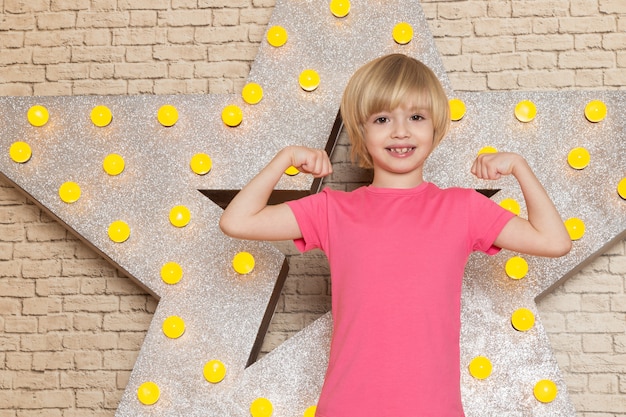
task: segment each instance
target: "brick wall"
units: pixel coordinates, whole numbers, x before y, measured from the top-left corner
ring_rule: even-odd
[[[10,185],[0,179],[0,417],[96,417],[113,416],[156,304],[155,300],[66,231]],[[272,11],[274,0],[0,0],[0,95],[171,94],[237,92],[243,86]],[[422,0],[422,4],[455,90],[623,89],[626,84],[626,0]],[[621,241],[540,302],[541,319],[547,328],[580,417],[625,417],[626,409],[626,241]],[[292,257],[290,274],[264,348],[269,350],[329,309],[328,270],[320,253]],[[368,179],[368,174],[349,166],[344,136],[333,158],[336,172],[329,180],[336,187],[351,188]],[[289,242],[278,246],[291,256],[296,253]]]

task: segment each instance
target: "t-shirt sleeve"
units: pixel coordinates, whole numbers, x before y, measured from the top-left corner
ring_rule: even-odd
[[[293,212],[301,232],[302,238],[293,240],[298,251],[305,252],[317,248],[324,250],[327,241],[328,231],[328,190],[324,189],[322,192],[305,197],[300,199],[286,202]]]
[[[469,211],[469,220],[470,234],[473,238],[473,250],[485,252],[489,255],[496,255],[501,249],[493,244],[504,227],[515,215],[515,214],[503,208],[492,200],[488,198],[480,193],[473,191],[470,195],[468,207]]]

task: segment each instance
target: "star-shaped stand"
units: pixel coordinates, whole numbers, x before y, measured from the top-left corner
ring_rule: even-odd
[[[117,267],[124,271],[161,300],[116,415],[246,416],[269,400],[277,416],[300,416],[317,401],[325,369],[332,321],[328,314],[250,366],[276,295],[277,277],[285,275],[284,256],[269,244],[230,240],[217,227],[222,209],[198,191],[202,190],[226,202],[285,145],[300,144],[323,149],[331,136],[343,87],[354,70],[375,57],[396,51],[421,59],[435,71],[452,98],[453,94],[418,1],[386,1],[384,9],[375,2],[355,2],[345,17],[333,16],[327,3],[278,0],[268,28],[268,36],[279,26],[289,35],[280,47],[263,42],[248,79],[262,86],[264,94],[259,104],[248,104],[238,95],[107,97],[0,98],[0,145],[5,151],[0,160],[2,174]],[[475,256],[469,260],[463,295],[462,364],[463,400],[468,416],[500,415],[515,416],[573,416],[574,412],[539,318],[525,331],[513,329],[511,314],[522,307],[535,312],[534,298],[573,274],[610,243],[625,236],[626,202],[616,191],[626,159],[625,143],[617,139],[623,130],[623,94],[602,92],[570,92],[562,93],[468,93],[459,96],[467,108],[464,117],[454,123],[451,134],[434,153],[427,167],[427,179],[441,185],[487,189],[495,186],[475,181],[468,173],[470,163],[482,145],[520,152],[528,159],[564,217],[582,219],[587,228],[569,256],[556,260],[527,258],[528,274],[516,281],[503,274],[510,252],[491,258]],[[276,188],[285,192],[306,192],[315,188],[311,177],[286,174]],[[604,120],[592,123],[584,117],[585,104],[594,98],[604,101],[610,111]],[[569,150],[584,146],[593,156],[586,168],[573,168],[566,163]],[[495,184],[497,201],[508,198],[523,202],[516,185],[509,178]],[[479,379],[466,368],[478,356],[488,358],[494,369],[487,378]],[[523,99],[532,101],[538,110],[535,119],[521,121],[514,116],[514,107]],[[532,393],[538,381],[551,380],[559,393],[543,402]],[[223,110],[234,104],[243,112],[240,124],[228,127],[220,118]],[[88,116],[99,105],[107,106],[114,118],[100,126]],[[35,105],[43,105],[50,116],[40,127],[37,113],[27,122],[26,113]],[[195,156],[211,156],[210,172],[192,169]],[[299,84],[299,77],[312,68],[320,78],[320,85]],[[117,173],[111,155],[121,156],[125,168]],[[177,115],[163,111],[163,105],[174,106]],[[241,265],[234,261],[241,253],[247,261]]]

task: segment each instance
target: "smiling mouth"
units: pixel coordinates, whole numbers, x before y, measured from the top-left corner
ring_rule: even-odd
[[[399,155],[404,155],[409,153],[415,150],[417,148],[413,147],[395,147],[393,148],[386,148],[388,152]]]

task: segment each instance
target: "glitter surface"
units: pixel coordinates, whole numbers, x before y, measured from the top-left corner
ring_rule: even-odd
[[[349,15],[339,20],[329,12],[327,1],[278,1],[269,24],[285,26],[290,40],[279,49],[263,42],[248,79],[263,86],[264,98],[258,105],[247,105],[239,95],[31,97],[0,97],[0,172],[105,257],[161,300],[116,415],[120,417],[153,416],[249,416],[248,406],[257,396],[271,399],[277,416],[298,416],[317,401],[326,366],[332,319],[328,314],[246,369],[247,360],[285,258],[270,244],[227,239],[217,228],[221,210],[197,190],[240,189],[283,147],[292,143],[324,148],[336,116],[343,87],[354,70],[376,56],[399,51],[424,61],[437,73],[448,92],[452,91],[419,4],[414,1],[354,1]],[[535,298],[574,273],[613,242],[624,237],[626,226],[626,203],[615,190],[626,166],[625,118],[626,96],[618,92],[471,93],[456,95],[464,101],[468,110],[429,160],[425,177],[441,186],[501,189],[493,198],[523,200],[515,181],[508,177],[496,183],[477,181],[468,172],[477,151],[487,145],[524,154],[565,218],[580,217],[588,230],[569,255],[556,260],[527,257],[529,274],[518,282],[505,277],[504,265],[511,252],[491,257],[473,255],[468,265],[463,295],[462,362],[462,387],[467,416],[571,416],[575,414],[535,306]],[[534,383],[542,378],[556,381],[560,394],[549,404],[538,403],[531,394]],[[528,332],[516,332],[510,324],[510,314],[522,306],[533,311],[538,321]],[[487,356],[493,364],[493,374],[481,382],[470,377],[466,365],[477,355]],[[158,384],[162,394],[156,405],[144,406],[136,398],[137,387],[148,380]],[[591,164],[582,171],[567,166],[567,152],[580,145],[591,151]],[[207,383],[202,374],[203,365],[214,358],[226,365],[226,378],[218,384]],[[607,103],[608,117],[593,125],[584,118],[585,104],[595,98]],[[254,255],[256,263],[253,273],[239,276],[232,268],[232,257],[243,250]],[[179,339],[169,339],[162,333],[162,321],[173,314],[185,320],[186,331]],[[514,105],[525,98],[536,103],[538,115],[531,123],[521,123],[514,117]],[[46,126],[35,128],[27,122],[26,113],[32,104],[46,105],[51,116]],[[112,243],[105,230],[115,220],[124,220],[131,228],[130,238],[123,243]],[[9,158],[9,146],[20,139],[32,146],[32,159],[20,165]],[[231,103],[243,108],[243,121],[236,129],[225,126],[220,119],[222,109]],[[402,20],[411,24],[415,35],[408,45],[397,45],[390,36],[394,25]],[[124,157],[126,169],[115,178],[104,173],[101,161],[112,152]],[[309,67],[320,74],[321,84],[314,92],[305,92],[298,86],[298,74]],[[161,266],[174,261],[183,267],[183,279],[176,285],[165,284],[160,277]],[[81,186],[82,198],[70,205],[58,197],[59,185],[72,180]],[[195,153],[209,154],[214,165],[208,175],[193,174],[188,164]],[[172,207],[180,205],[190,208],[191,222],[183,228],[172,227],[167,218]],[[114,118],[107,127],[95,127],[88,116],[95,105],[107,105]],[[312,177],[284,176],[277,188],[287,190],[310,190]],[[166,103],[177,107],[179,117],[175,125],[166,128],[157,121],[157,110]]]

